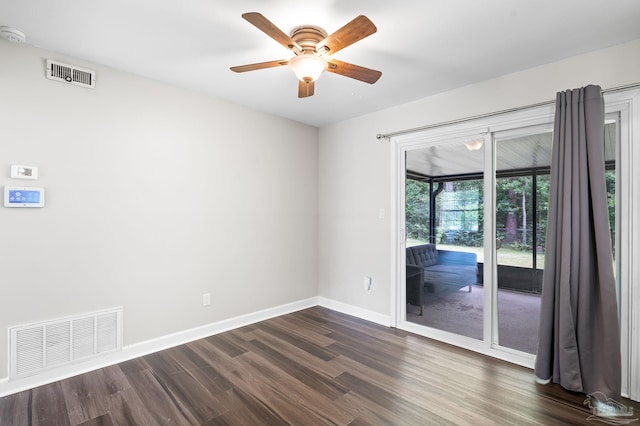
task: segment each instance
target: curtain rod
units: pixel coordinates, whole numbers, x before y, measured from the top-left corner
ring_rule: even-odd
[[[389,140],[394,136],[403,135],[445,126],[461,123],[478,119],[490,117],[502,114],[514,112],[537,107],[549,105],[555,103],[555,100],[551,100],[524,106],[511,108],[494,112],[487,113],[464,118],[452,120],[444,122],[393,132],[381,134],[377,134],[376,137],[379,140]],[[601,90],[603,94],[618,91],[640,87],[640,82],[636,83]]]

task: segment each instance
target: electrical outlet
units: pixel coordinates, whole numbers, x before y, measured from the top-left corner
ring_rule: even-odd
[[[211,302],[211,300],[210,293],[204,293],[202,296],[202,305],[205,306],[209,306]]]
[[[364,290],[368,293],[366,294],[370,294],[372,286],[372,278],[368,276],[365,276],[364,279],[363,283],[364,285]]]

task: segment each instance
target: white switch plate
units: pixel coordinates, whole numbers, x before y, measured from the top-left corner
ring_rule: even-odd
[[[11,165],[11,178],[16,179],[25,179],[36,180],[38,177],[38,168],[34,166],[16,165]]]
[[[204,293],[202,296],[202,302],[203,306],[208,306],[211,304],[211,300],[210,293]]]

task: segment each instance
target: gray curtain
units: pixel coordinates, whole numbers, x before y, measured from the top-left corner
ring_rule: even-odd
[[[558,93],[556,101],[545,261],[542,291],[539,337],[535,370],[536,377],[541,381],[549,379],[569,390],[583,393],[602,392],[611,398],[619,398],[621,389],[621,370],[619,324],[605,178],[604,145],[604,104],[600,86],[590,86]]]

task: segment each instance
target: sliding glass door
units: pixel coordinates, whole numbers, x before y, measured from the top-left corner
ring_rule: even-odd
[[[401,326],[411,331],[524,365],[532,367],[537,343],[541,285],[543,271],[549,177],[551,154],[553,109],[543,107],[531,118],[522,119],[525,113],[497,125],[479,125],[472,129],[452,128],[450,133],[441,131],[425,132],[423,138],[417,137],[401,149],[402,185],[402,224],[405,230],[400,261],[402,272],[401,300],[398,306],[402,309]]]
[[[404,319],[411,330],[424,329],[426,335],[485,352],[499,351],[506,355],[501,357],[532,367],[537,344],[546,238],[553,123],[550,114],[524,125],[520,121],[464,136],[429,139],[404,150],[403,221],[406,230],[401,263],[404,270]],[[616,253],[616,147],[619,143],[618,121],[614,113],[607,116],[605,144],[612,238]]]
[[[500,348],[521,353],[530,360],[536,349],[543,268],[552,134],[552,124],[548,122],[531,126],[522,126],[483,134],[432,142],[427,146],[405,151],[405,223],[407,236],[405,252],[406,322],[451,334],[454,342],[470,338],[487,347]]]
[[[522,365],[533,367],[537,342],[540,300],[545,264],[549,184],[554,106],[548,105],[417,131],[391,138],[397,186],[394,194],[398,203],[394,221],[397,240],[394,267],[397,278],[392,307],[395,324],[400,328]],[[640,268],[633,253],[640,253],[640,234],[636,209],[640,197],[639,186],[640,141],[633,129],[638,128],[638,118],[633,115],[640,104],[640,90],[605,96],[605,154],[609,215],[620,312],[623,393],[639,396],[640,344],[630,337],[633,326],[638,327],[640,316],[635,308],[640,305],[640,292],[633,283],[640,282]]]

